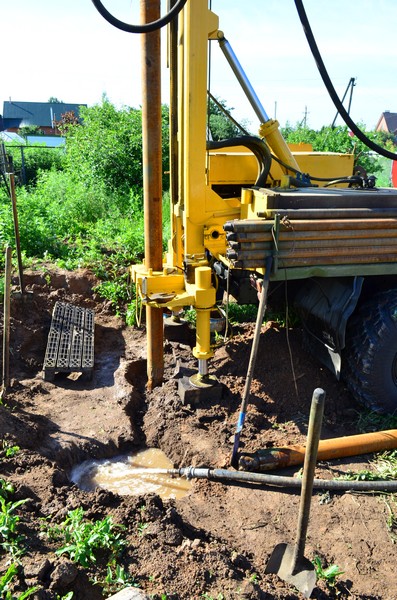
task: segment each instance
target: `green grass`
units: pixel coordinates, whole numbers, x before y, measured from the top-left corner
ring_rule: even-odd
[[[375,412],[368,410],[358,413],[357,426],[361,433],[365,433],[385,430],[397,428],[397,415],[393,415],[383,414]]]

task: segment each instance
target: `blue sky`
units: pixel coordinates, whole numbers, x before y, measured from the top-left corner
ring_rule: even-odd
[[[3,52],[0,102],[11,99],[17,101],[47,101],[52,95],[65,102],[98,103],[104,93],[117,105],[139,106],[141,99],[140,74],[140,36],[118,31],[102,19],[90,0],[0,0],[2,19],[2,48]],[[293,0],[212,0],[212,9],[219,15],[220,25],[269,115],[276,116],[282,125],[302,121],[306,111],[308,125],[317,128],[332,122],[336,111],[323,85],[308,47]],[[324,61],[338,93],[342,96],[351,77],[357,78],[354,90],[351,117],[373,129],[384,109],[397,113],[397,45],[394,40],[397,23],[397,0],[302,0]],[[238,119],[248,121],[255,130],[257,120],[215,41],[212,53],[211,92],[235,109],[232,114]],[[105,6],[121,19],[139,22],[139,0],[104,0]],[[166,59],[163,55],[164,76],[163,101],[168,102]]]

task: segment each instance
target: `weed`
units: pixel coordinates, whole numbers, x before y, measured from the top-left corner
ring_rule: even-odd
[[[345,573],[339,569],[341,568],[334,564],[324,568],[321,561],[320,557],[316,556],[315,557],[312,562],[313,562],[315,568],[316,574],[318,579],[324,580],[329,587],[334,587],[336,583],[337,578]]]
[[[16,445],[12,446],[7,440],[3,439],[2,444],[2,449],[6,458],[11,458],[15,456],[20,449],[20,447]]]
[[[138,523],[137,527],[138,531],[138,535],[142,536],[147,528],[149,527],[149,523]]]
[[[56,600],[72,600],[74,593],[74,592],[70,591],[72,592],[68,592],[66,595],[60,596],[57,593],[56,597]]]
[[[94,583],[101,586],[106,595],[115,593],[119,591],[123,588],[127,586],[137,587],[138,585],[133,576],[128,573],[123,566],[116,564],[115,566],[107,565],[107,573],[104,579],[105,580],[95,579]]]
[[[370,462],[370,465],[374,470],[364,469],[357,472],[348,471],[345,475],[340,477],[341,479],[352,480],[374,481],[379,480],[393,480],[397,479],[397,450],[390,451],[386,451],[376,456],[374,460]]]
[[[18,566],[13,562],[9,567],[4,575],[0,579],[0,595],[3,600],[24,600],[32,595],[39,589],[38,586],[32,587],[22,593],[17,597],[13,595],[9,588],[10,585],[14,580],[18,574]]]
[[[121,533],[116,529],[122,529],[121,525],[115,525],[110,516],[93,522],[84,520],[84,512],[81,507],[69,512],[64,522],[59,526],[48,529],[48,535],[54,539],[64,539],[65,545],[55,552],[59,555],[67,553],[72,561],[78,563],[84,567],[96,562],[96,553],[100,550],[106,550],[109,554],[108,564],[112,564],[125,548],[126,541],[121,538]]]
[[[14,490],[13,486],[0,478],[0,546],[1,548],[15,557],[22,555],[21,541],[24,539],[18,535],[17,529],[20,518],[15,513],[17,508],[26,502],[26,499],[24,499],[14,502],[8,497],[13,494]]]
[[[202,594],[201,598],[205,599],[206,600],[225,600],[225,596],[221,593],[220,593],[215,597],[210,595],[206,592]]]

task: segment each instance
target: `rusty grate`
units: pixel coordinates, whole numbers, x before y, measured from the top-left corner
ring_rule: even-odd
[[[94,311],[62,302],[56,302],[53,312],[51,325],[48,337],[43,369],[43,375],[45,380],[49,381],[53,380],[55,373],[62,372],[66,373],[77,372],[87,372],[91,377],[94,365]]]

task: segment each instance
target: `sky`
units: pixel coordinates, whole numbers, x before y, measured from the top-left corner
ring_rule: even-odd
[[[104,94],[117,106],[139,107],[141,103],[140,35],[125,33],[114,28],[101,17],[90,0],[0,0],[2,55],[0,86],[0,114],[4,100],[46,102],[52,96],[69,103],[98,104]],[[307,125],[315,129],[331,124],[336,114],[336,110],[323,84],[309,49],[293,0],[212,0],[212,10],[219,16],[220,28],[224,33],[269,117],[278,119],[281,125],[294,125],[306,119]],[[397,45],[394,40],[397,23],[397,0],[303,0],[308,18],[328,72],[340,97],[344,94],[351,77],[356,78],[352,101],[351,118],[373,130],[385,109],[397,113]],[[210,90],[212,94],[226,103],[235,118],[255,130],[259,123],[216,42],[212,42]],[[106,8],[121,20],[139,24],[139,0],[102,0]],[[162,93],[163,102],[168,103],[168,71],[166,67],[165,44],[166,37],[163,31],[163,70]],[[336,124],[343,124],[339,116]]]

